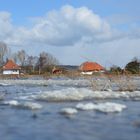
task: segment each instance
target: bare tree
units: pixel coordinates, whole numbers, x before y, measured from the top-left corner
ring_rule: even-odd
[[[25,51],[26,50],[22,50],[17,52],[17,57],[21,65],[24,66],[27,55]]]
[[[5,58],[8,51],[8,48],[6,44],[4,42],[0,42],[0,65],[3,65],[4,61],[4,56]]]
[[[37,58],[34,56],[28,56],[27,60],[26,61],[26,65],[32,66],[36,65],[34,64],[37,63]]]
[[[39,62],[42,67],[48,65],[55,65],[59,64],[58,60],[52,55],[48,53],[44,52],[42,52],[41,54],[40,52]]]
[[[49,65],[55,65],[59,64],[58,60],[53,56],[50,54],[45,52],[41,52],[39,57],[38,62],[39,74],[40,74],[42,69],[45,67]]]
[[[18,56],[17,52],[16,52],[12,54],[12,58],[16,64],[18,61]]]
[[[27,66],[32,66],[32,70],[34,71],[35,66],[36,66],[38,61],[38,57],[36,56],[28,56],[26,63]]]
[[[48,53],[47,54],[47,65],[58,65],[59,63],[59,61],[52,55]]]

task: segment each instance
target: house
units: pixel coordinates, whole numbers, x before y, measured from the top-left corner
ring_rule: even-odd
[[[2,68],[3,74],[6,75],[19,75],[20,73],[21,67],[16,64],[13,60],[8,60],[4,66]]]
[[[85,62],[81,64],[79,68],[79,69],[81,72],[81,74],[91,75],[95,72],[104,72],[105,68],[104,70],[104,67],[99,64],[95,62]]]

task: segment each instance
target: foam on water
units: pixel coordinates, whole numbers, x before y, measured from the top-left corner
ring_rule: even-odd
[[[7,101],[2,102],[6,105],[14,106],[18,106],[19,104],[20,103],[16,100],[10,100],[8,101]]]
[[[106,91],[94,91],[90,89],[86,88],[77,88],[71,87],[73,88],[67,88],[54,90],[48,91],[43,91],[43,92],[39,94],[34,96],[34,99],[40,100],[53,101],[78,101],[86,99],[117,99],[122,98],[129,99],[140,98],[140,91],[128,92],[108,91],[110,92]]]
[[[88,103],[84,104],[82,103],[78,103],[76,106],[77,109],[82,110],[92,110],[96,108],[96,105],[92,103]]]
[[[22,104],[21,103],[21,107],[33,110],[41,109],[42,107],[43,106],[37,103],[30,102],[26,102]]]
[[[83,86],[87,86],[89,84],[89,80],[83,79],[74,79],[76,80],[70,79],[62,79],[64,80],[57,79],[53,80],[55,79],[43,80],[33,80],[27,79],[25,80],[0,80],[0,84],[1,86],[14,85],[25,85],[23,84],[28,85],[28,84],[31,85],[29,84],[34,85],[56,85],[65,86],[63,85],[68,86],[79,86],[77,85]]]
[[[1,86],[14,85],[35,85],[42,86],[47,85],[47,80],[33,80],[27,79],[25,80],[0,80]]]
[[[60,113],[66,115],[72,115],[78,113],[77,109],[73,108],[65,108],[61,109]]]
[[[126,105],[115,103],[109,102],[105,102],[107,103],[101,103],[97,104],[89,103],[86,104],[80,103],[76,105],[76,108],[82,110],[95,110],[100,111],[106,113],[120,112],[127,107],[126,106]]]
[[[74,79],[76,80],[72,79],[68,79],[58,80],[50,79],[47,81],[47,85],[52,85],[65,86],[89,86],[90,85],[90,81],[85,79]]]
[[[41,107],[43,106],[37,103],[31,102],[20,102],[16,100],[10,100],[8,101],[4,101],[3,104],[8,105],[19,108],[24,109],[28,109],[35,110],[43,108]]]
[[[68,78],[64,77],[65,78],[48,79],[50,80],[41,79],[35,80],[31,79],[21,80],[22,79],[14,80],[0,80],[0,84],[1,86],[14,85],[25,85],[32,86],[30,85],[36,86],[34,85],[41,86],[51,86],[72,87],[91,87],[95,90],[97,90],[96,88],[98,87],[99,90],[107,90],[111,91],[111,89],[114,90],[119,90],[120,88],[118,82],[113,80],[111,82],[108,78],[104,77],[99,78],[95,78],[89,77],[91,78],[85,78],[85,79],[81,77],[73,79]],[[135,89],[139,89],[140,83],[139,85],[139,80],[133,79],[130,80],[133,82],[130,82],[138,88]],[[123,77],[120,79],[122,84],[127,85],[127,81],[125,77]],[[126,88],[127,90],[127,87]]]
[[[91,96],[92,92],[92,91],[85,88],[66,88],[64,89],[55,90],[51,91],[47,91],[43,92],[35,97],[35,98],[40,100],[55,101],[68,101],[72,100],[77,101],[82,100],[89,97],[90,94]]]
[[[9,86],[11,87],[7,87],[13,92],[18,92],[15,94],[12,93],[12,95],[10,99],[25,100],[32,100],[36,99],[37,100],[56,101],[78,101],[88,99],[117,99],[121,98],[130,99],[135,99],[139,100],[140,98],[140,91],[135,91],[131,92],[127,91],[123,92],[117,91],[112,90],[107,87],[106,91],[96,91],[89,86],[91,84],[89,80],[88,79],[84,79],[80,78],[82,79],[59,79],[39,80],[29,80],[31,79],[25,80],[0,80],[0,83],[8,85],[14,85],[15,87]],[[98,80],[100,83],[101,84],[105,82],[105,80],[99,79]],[[22,88],[21,89],[22,85],[24,85],[24,87],[28,87],[27,89]],[[49,85],[41,88],[38,86],[44,86],[42,85]],[[29,92],[29,87],[32,87]],[[14,88],[18,90],[13,90]],[[33,85],[33,87],[29,85]],[[34,90],[33,88],[35,86]],[[41,91],[38,90],[42,89],[41,90]],[[36,90],[37,88],[37,92]]]
[[[97,105],[96,110],[106,113],[115,112],[120,112],[124,109],[127,108],[126,105],[115,103],[109,102],[105,102],[107,103],[102,103]]]
[[[0,83],[0,86],[10,86],[10,84],[5,83],[1,82],[3,83]]]

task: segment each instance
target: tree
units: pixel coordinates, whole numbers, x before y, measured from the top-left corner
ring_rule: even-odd
[[[7,45],[3,42],[0,42],[0,65],[3,65],[4,62],[4,59],[7,59],[3,57],[6,57],[7,52],[8,54],[8,49]]]
[[[118,66],[114,65],[110,68],[110,72],[115,74],[119,74],[122,73],[122,69]]]
[[[30,67],[31,68],[31,72],[35,72],[34,71],[38,61],[38,57],[36,56],[28,56],[27,60],[26,61],[26,66]]]
[[[28,56],[26,61],[26,65],[33,66],[35,66],[36,65],[38,61],[38,57],[36,56]]]
[[[47,65],[58,65],[59,63],[59,61],[52,55],[48,53],[47,52],[48,57],[47,58]]]
[[[53,56],[50,54],[45,52],[41,52],[39,57],[38,62],[39,74],[40,74],[42,70],[48,66],[56,65],[59,64],[58,60]]]
[[[17,52],[17,57],[22,67],[23,66],[24,66],[27,55],[25,51],[23,50],[21,50]]]
[[[125,66],[125,70],[133,74],[138,74],[140,71],[140,61],[136,58],[135,58]]]
[[[17,52],[16,52],[12,54],[12,58],[16,64],[18,61],[18,56]]]

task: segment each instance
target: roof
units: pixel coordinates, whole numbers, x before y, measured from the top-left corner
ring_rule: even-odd
[[[18,70],[22,68],[16,64],[13,60],[8,60],[6,64],[3,66],[3,70]]]
[[[79,68],[81,71],[99,71],[104,70],[104,67],[103,67],[99,64],[95,62],[85,62],[81,64]]]

